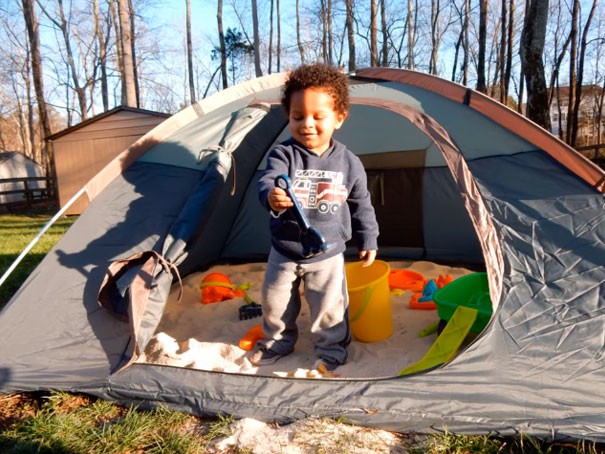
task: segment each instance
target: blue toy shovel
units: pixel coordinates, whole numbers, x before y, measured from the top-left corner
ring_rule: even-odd
[[[310,225],[304,214],[301,206],[291,186],[291,180],[287,175],[282,174],[276,177],[275,182],[276,186],[286,191],[295,206],[292,207],[297,222],[301,230],[300,240],[303,247],[303,257],[308,258],[324,253],[329,248],[323,236],[318,230]]]

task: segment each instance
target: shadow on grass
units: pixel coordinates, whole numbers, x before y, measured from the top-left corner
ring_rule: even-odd
[[[51,454],[75,454],[77,451],[66,448],[64,444],[56,441],[46,444],[36,442],[19,440],[20,436],[12,436],[4,434],[0,434],[0,452],[7,453],[38,453],[43,454],[47,453]]]

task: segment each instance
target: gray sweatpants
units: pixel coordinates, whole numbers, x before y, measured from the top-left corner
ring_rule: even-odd
[[[261,347],[283,355],[293,351],[299,335],[296,320],[301,310],[300,283],[304,282],[304,295],[310,310],[312,339],[314,343],[316,356],[344,364],[347,358],[347,347],[351,340],[348,312],[348,298],[344,268],[344,258],[342,254],[315,263],[299,264],[283,256],[272,248],[268,260],[262,292],[263,328],[265,340],[260,343]]]

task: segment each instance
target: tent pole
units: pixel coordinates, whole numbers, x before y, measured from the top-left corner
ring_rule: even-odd
[[[26,247],[5,272],[0,279],[0,286],[1,286],[22,260],[36,244],[42,236],[57,220],[85,191],[85,187],[82,187],[65,205],[65,206],[58,211],[42,228]]]

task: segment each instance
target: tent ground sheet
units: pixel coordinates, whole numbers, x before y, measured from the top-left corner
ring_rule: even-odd
[[[183,281],[183,293],[179,302],[180,287],[174,286],[171,291],[165,312],[155,333],[144,353],[137,361],[142,362],[230,373],[307,377],[314,377],[312,366],[316,359],[309,329],[309,310],[303,295],[302,309],[298,319],[299,337],[294,352],[271,365],[256,367],[250,363],[249,358],[254,351],[240,348],[240,340],[254,326],[263,322],[261,316],[240,321],[239,308],[246,303],[243,297],[234,298],[210,304],[202,304],[200,285],[204,277],[210,273],[224,273],[234,285],[250,284],[247,294],[252,300],[260,303],[262,281],[264,276],[265,262],[233,265],[217,265],[206,271],[189,275]],[[410,309],[409,302],[413,294],[410,290],[399,291],[393,290],[390,294],[392,314],[393,334],[385,340],[374,342],[361,342],[354,338],[349,347],[349,360],[334,371],[334,377],[349,378],[378,378],[395,376],[404,368],[419,361],[435,341],[438,333],[419,336],[421,331],[438,321],[437,310]],[[454,280],[473,271],[465,268],[448,266],[425,261],[398,261],[389,263],[392,270],[407,269],[420,273],[427,279],[433,279],[450,274]]]

